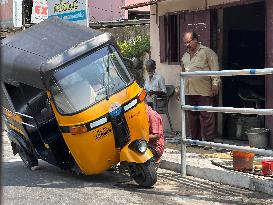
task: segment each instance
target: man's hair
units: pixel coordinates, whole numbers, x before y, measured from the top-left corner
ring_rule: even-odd
[[[195,39],[198,41],[198,34],[196,32],[192,31],[187,31],[184,33],[190,33],[192,36],[192,40]]]
[[[145,66],[147,67],[156,69],[156,62],[154,60],[150,59],[146,61]]]

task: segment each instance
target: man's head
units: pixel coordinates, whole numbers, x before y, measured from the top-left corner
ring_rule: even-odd
[[[191,51],[195,51],[198,45],[198,36],[195,32],[191,31],[188,31],[184,33],[183,37],[183,41],[185,45],[187,48],[188,49]]]
[[[154,75],[156,67],[156,64],[154,60],[150,59],[146,61],[145,66],[148,73],[149,77],[152,77]]]

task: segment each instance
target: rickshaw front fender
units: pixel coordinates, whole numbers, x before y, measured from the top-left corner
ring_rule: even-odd
[[[151,159],[153,156],[152,152],[151,152],[148,147],[145,153],[140,153],[136,151],[129,148],[128,145],[130,144],[128,144],[122,148],[120,152],[120,162],[138,163],[144,163]]]

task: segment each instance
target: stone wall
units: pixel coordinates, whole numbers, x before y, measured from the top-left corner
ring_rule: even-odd
[[[112,34],[118,42],[124,40],[128,41],[133,38],[137,36],[138,35],[144,35],[149,34],[150,30],[150,25],[137,25],[135,26],[115,27],[111,28],[101,28],[97,30],[100,30],[102,32],[108,32]]]

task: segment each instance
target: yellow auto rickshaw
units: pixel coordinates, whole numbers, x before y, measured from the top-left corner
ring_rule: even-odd
[[[114,40],[111,35],[55,18],[51,18],[1,41],[2,63],[3,116],[7,125],[9,137],[14,154],[18,153],[27,167],[38,166],[38,159],[41,159],[61,168],[75,173],[89,175],[102,173],[118,163],[128,167],[129,172],[133,178],[139,185],[149,187],[154,185],[157,180],[157,175],[154,167],[153,156],[147,145],[149,138],[149,126],[144,99],[146,94],[144,90],[140,88],[129,71],[117,48]]]

